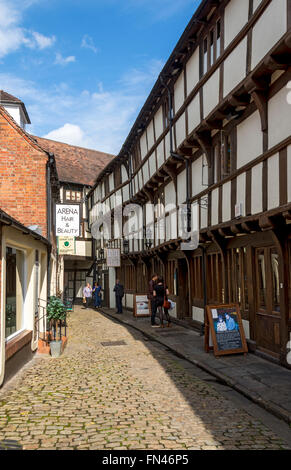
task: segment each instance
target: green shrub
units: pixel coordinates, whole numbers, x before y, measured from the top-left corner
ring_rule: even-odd
[[[52,296],[51,298],[50,296],[50,301],[47,307],[47,318],[49,321],[54,320],[59,320],[64,321],[66,318],[66,309],[64,305],[59,298]]]

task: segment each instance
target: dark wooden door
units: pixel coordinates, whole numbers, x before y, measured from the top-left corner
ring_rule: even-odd
[[[178,297],[177,306],[177,318],[181,319],[185,318],[189,318],[190,314],[189,309],[189,297],[188,274],[188,267],[186,259],[178,259],[178,269],[176,274],[177,278],[177,299]]]
[[[279,269],[280,257],[275,247],[268,247],[266,248],[259,248],[255,250],[256,281],[255,298],[255,339],[257,344],[257,348],[275,357],[279,358],[281,342],[281,323],[280,300],[281,289],[280,288]]]

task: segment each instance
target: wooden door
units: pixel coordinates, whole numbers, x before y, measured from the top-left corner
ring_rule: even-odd
[[[190,314],[189,309],[189,298],[188,275],[188,267],[186,259],[178,259],[178,270],[176,274],[177,282],[177,287],[176,285],[177,293],[177,299],[178,297],[177,306],[177,318],[183,319],[184,318],[189,318]]]
[[[279,358],[281,342],[281,333],[280,290],[279,267],[280,260],[276,247],[268,247],[266,248],[259,248],[255,250],[256,281],[255,298],[255,339],[257,344],[257,348],[275,357]]]

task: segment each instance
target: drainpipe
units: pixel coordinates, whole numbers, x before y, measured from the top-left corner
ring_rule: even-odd
[[[51,165],[53,164],[54,160],[54,154],[50,153],[49,154],[49,159],[47,163],[47,238],[50,244],[50,246],[48,250],[47,271],[47,296],[49,299],[50,295],[51,272],[51,253],[52,249],[51,244],[51,237],[52,219],[51,204],[52,200],[51,195]]]
[[[207,283],[206,276],[206,265],[205,261],[206,257],[206,250],[204,245],[200,245],[200,247],[202,250],[202,268],[203,288],[203,295],[204,315],[204,322],[201,327],[201,331],[200,336],[202,336],[204,335],[205,327],[206,309],[207,301],[207,287],[206,281]]]

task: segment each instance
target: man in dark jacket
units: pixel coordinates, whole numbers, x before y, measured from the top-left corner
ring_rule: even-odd
[[[124,295],[124,288],[122,284],[120,284],[120,282],[117,278],[113,291],[115,292],[116,300],[116,304],[117,312],[115,313],[121,314],[123,313],[122,306],[122,299]]]
[[[149,289],[148,296],[147,296],[151,303],[151,324],[152,326],[156,326],[155,320],[157,308],[156,307],[156,303],[154,299],[153,293],[154,287],[157,281],[158,277],[159,276],[155,273],[152,277],[150,282],[149,283]]]

